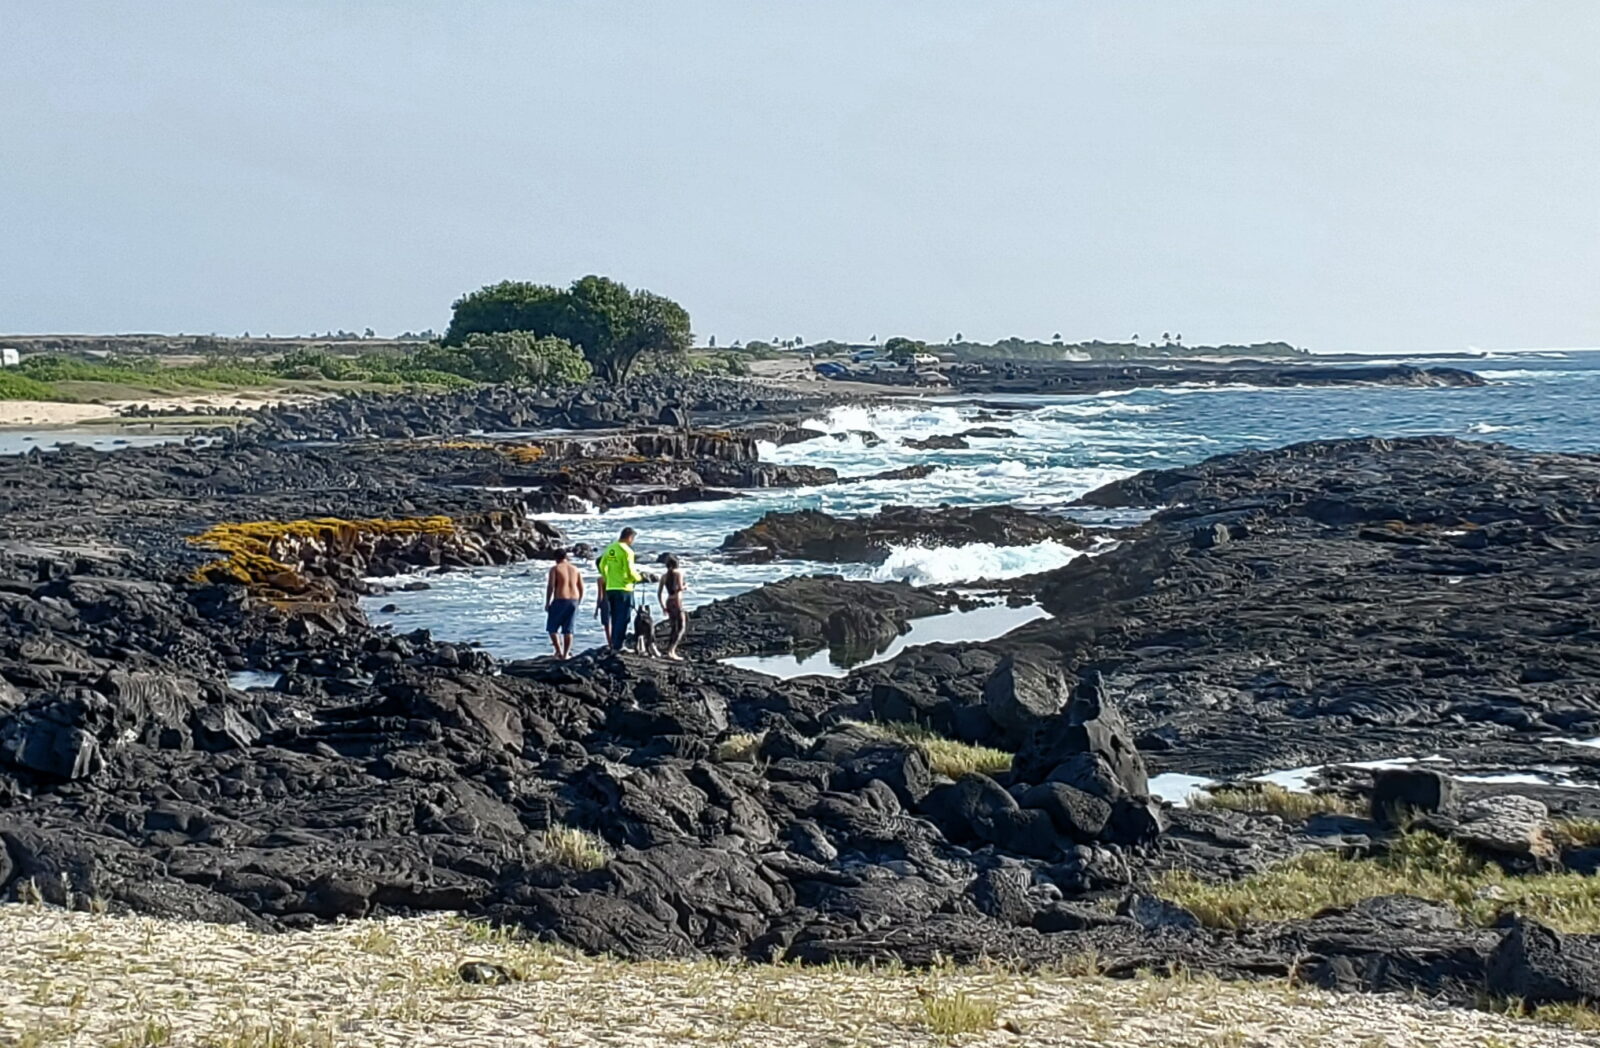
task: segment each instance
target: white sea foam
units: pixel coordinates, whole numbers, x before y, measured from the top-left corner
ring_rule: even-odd
[[[991,477],[1008,477],[1017,478],[1024,477],[1040,468],[1012,458],[995,462],[989,465],[977,467],[973,470],[978,476]]]
[[[1499,425],[1483,422],[1474,422],[1467,427],[1467,432],[1478,434],[1488,434],[1509,431],[1515,427],[1508,425]]]
[[[1052,540],[1025,546],[998,546],[986,543],[977,543],[954,547],[895,546],[889,557],[874,570],[873,578],[880,581],[901,580],[920,586],[949,585],[981,579],[1011,578],[1061,567],[1083,553]]]
[[[1116,402],[1111,403],[1095,402],[1053,403],[1037,410],[1033,415],[1040,420],[1051,420],[1063,418],[1090,418],[1107,416],[1140,415],[1156,413],[1166,409],[1166,405]]]
[[[914,437],[957,431],[969,425],[961,409],[955,406],[918,403],[906,405],[844,405],[830,409],[825,416],[804,420],[802,427],[830,434],[851,435],[862,432],[871,432],[888,441],[907,436]]]
[[[1584,375],[1586,372],[1570,370],[1522,369],[1503,369],[1485,368],[1481,370],[1485,378],[1493,380],[1508,379],[1535,379],[1552,380]]]

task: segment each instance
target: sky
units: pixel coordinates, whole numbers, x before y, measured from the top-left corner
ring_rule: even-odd
[[[0,332],[303,333],[333,329],[442,330],[460,293],[507,278],[558,284],[600,272],[681,301],[702,339],[917,337],[1119,339],[1182,332],[1187,344],[1284,340],[1316,350],[1383,352],[1600,345],[1600,2],[1588,0],[1150,0],[1100,3],[917,0],[383,2],[0,0]]]

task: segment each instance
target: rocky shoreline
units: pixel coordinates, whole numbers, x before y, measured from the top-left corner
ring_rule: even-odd
[[[1600,996],[1600,937],[1556,932],[1520,915],[1486,926],[1438,902],[1380,896],[1311,915],[1219,924],[1160,896],[1172,875],[1232,883],[1308,857],[1384,856],[1410,846],[1388,816],[1393,801],[1420,812],[1442,839],[1510,872],[1595,869],[1600,849],[1551,833],[1549,816],[1600,816],[1592,791],[1458,784],[1432,771],[1341,780],[1345,808],[1291,821],[1265,812],[1165,805],[1151,795],[1150,770],[1224,778],[1358,757],[1446,755],[1461,765],[1553,762],[1600,782],[1600,752],[1560,741],[1600,733],[1595,593],[1600,593],[1600,460],[1434,438],[1330,441],[1219,457],[1186,469],[1144,473],[1090,493],[1080,507],[1157,509],[1103,552],[1020,583],[1054,616],[987,643],[918,648],[846,678],[777,680],[707,661],[673,665],[624,655],[504,663],[477,649],[370,628],[354,602],[369,577],[419,564],[466,567],[545,555],[565,540],[526,512],[737,494],[738,487],[827,482],[826,472],[760,463],[756,431],[695,429],[702,404],[658,427],[491,440],[461,431],[507,405],[504,394],[445,407],[378,403],[276,420],[220,445],[27,455],[0,462],[0,882],[9,896],[285,930],[341,917],[461,910],[585,950],[625,956],[827,961],[1000,959],[1035,966],[1093,954],[1105,974],[1185,966],[1230,977],[1291,976],[1325,987],[1582,1002]],[[696,612],[703,655],[878,643],[957,597],[822,578],[781,583]],[[1077,524],[1025,515],[912,509],[861,522],[767,521],[770,554],[871,558],[882,530],[1088,543]],[[273,670],[276,688],[237,690],[229,670]],[[770,440],[791,422],[770,404],[748,408]],[[610,424],[670,407],[646,396]]]
[[[1339,385],[1377,385],[1428,388],[1470,387],[1485,385],[1484,379],[1471,371],[1443,366],[1324,364],[1281,364],[1240,360],[1227,363],[1112,364],[992,361],[964,363],[942,368],[936,373],[956,391],[967,395],[1031,394],[1082,395],[1174,386],[1240,385],[1269,388]],[[850,375],[852,379],[890,386],[918,386],[930,373],[890,368]]]

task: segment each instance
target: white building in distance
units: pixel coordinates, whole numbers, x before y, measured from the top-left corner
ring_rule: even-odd
[[[5,347],[0,349],[0,366],[9,367],[14,367],[19,365],[20,361],[19,351],[15,348]]]

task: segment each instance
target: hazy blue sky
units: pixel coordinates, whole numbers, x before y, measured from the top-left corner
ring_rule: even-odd
[[[1320,350],[1600,345],[1600,2],[1401,0],[1112,2],[563,2],[176,2],[0,0],[0,331],[302,332],[331,328],[442,328],[458,293],[506,277],[561,283],[595,271],[678,298],[703,336],[865,339],[868,335],[1113,338],[1180,330],[1189,342],[1282,338]]]

